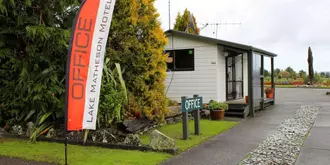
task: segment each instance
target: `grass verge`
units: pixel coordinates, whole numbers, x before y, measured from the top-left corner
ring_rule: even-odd
[[[89,147],[70,145],[68,147],[68,160],[70,165],[142,165],[154,165],[159,164],[172,157],[172,155],[164,153],[149,152],[133,151],[113,149],[109,149],[94,147]],[[45,162],[64,164],[64,144],[43,142],[32,143],[24,140],[10,139],[0,139],[0,156],[19,158],[36,161]],[[185,141],[181,140],[182,136],[182,124],[180,123],[170,125],[166,125],[158,129],[170,137],[175,139],[180,151],[184,151],[192,147],[197,145],[211,137],[232,128],[238,122],[217,121],[201,120],[201,136],[190,135],[189,140]],[[149,135],[145,135],[140,138],[143,143],[148,144],[149,140]],[[194,134],[193,121],[190,121],[189,126],[190,134]]]
[[[133,151],[112,149],[99,148],[95,147],[86,147],[82,146],[68,145],[68,161],[70,165],[139,165],[143,164],[148,165],[153,165],[158,164],[172,156],[170,154],[150,152]],[[27,141],[22,140],[10,139],[3,139],[0,143],[0,156],[12,157],[25,159],[30,160],[45,162],[64,164],[64,144],[43,142],[31,143]]]

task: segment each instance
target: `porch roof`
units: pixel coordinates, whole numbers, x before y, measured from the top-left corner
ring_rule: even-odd
[[[277,56],[277,54],[261,49],[251,46],[233,42],[217,39],[199,35],[192,34],[174,30],[168,30],[164,33],[167,35],[171,35],[172,34],[190,38],[202,41],[211,42],[224,46],[240,49],[246,51],[251,51],[263,54],[268,56],[275,57]]]

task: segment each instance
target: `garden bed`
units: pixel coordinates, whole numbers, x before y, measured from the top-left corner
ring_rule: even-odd
[[[134,150],[141,151],[145,151],[162,152],[172,154],[176,154],[177,152],[177,150],[176,149],[172,149],[156,150],[147,145],[139,146],[135,145],[115,144],[98,142],[88,141],[84,144],[84,142],[80,140],[68,139],[68,144],[82,146],[89,146],[105,148],[112,149]],[[40,137],[36,139],[38,140],[36,141],[43,142],[62,143],[64,146],[65,139],[56,138],[58,139],[50,138]],[[22,136],[13,134],[5,133],[3,136],[8,139],[8,138],[13,139],[29,140],[30,138],[26,136]]]

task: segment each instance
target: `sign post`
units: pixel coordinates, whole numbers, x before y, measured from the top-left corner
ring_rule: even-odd
[[[187,140],[188,138],[188,111],[185,111],[184,108],[185,108],[184,104],[181,104],[182,108],[182,115],[183,131],[183,140]],[[181,97],[182,102],[188,98],[186,97]]]
[[[199,109],[194,111],[194,121],[195,135],[199,135],[200,133],[200,114],[199,110],[202,108]],[[200,96],[198,95],[194,95],[194,98],[198,98]],[[203,106],[203,104],[200,104],[200,106]]]
[[[194,95],[193,98],[181,97],[181,104],[182,114],[183,132],[183,140],[187,140],[188,138],[188,113],[192,111],[194,111],[194,121],[195,135],[199,135],[200,133],[200,117],[199,110],[202,109],[203,103],[203,99],[197,95]]]

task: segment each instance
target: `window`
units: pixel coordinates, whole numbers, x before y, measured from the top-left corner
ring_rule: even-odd
[[[169,53],[168,59],[166,60],[167,64],[167,69],[171,71],[193,71],[194,69],[194,50],[192,49],[186,49],[182,50],[170,50],[165,52],[168,53]]]

